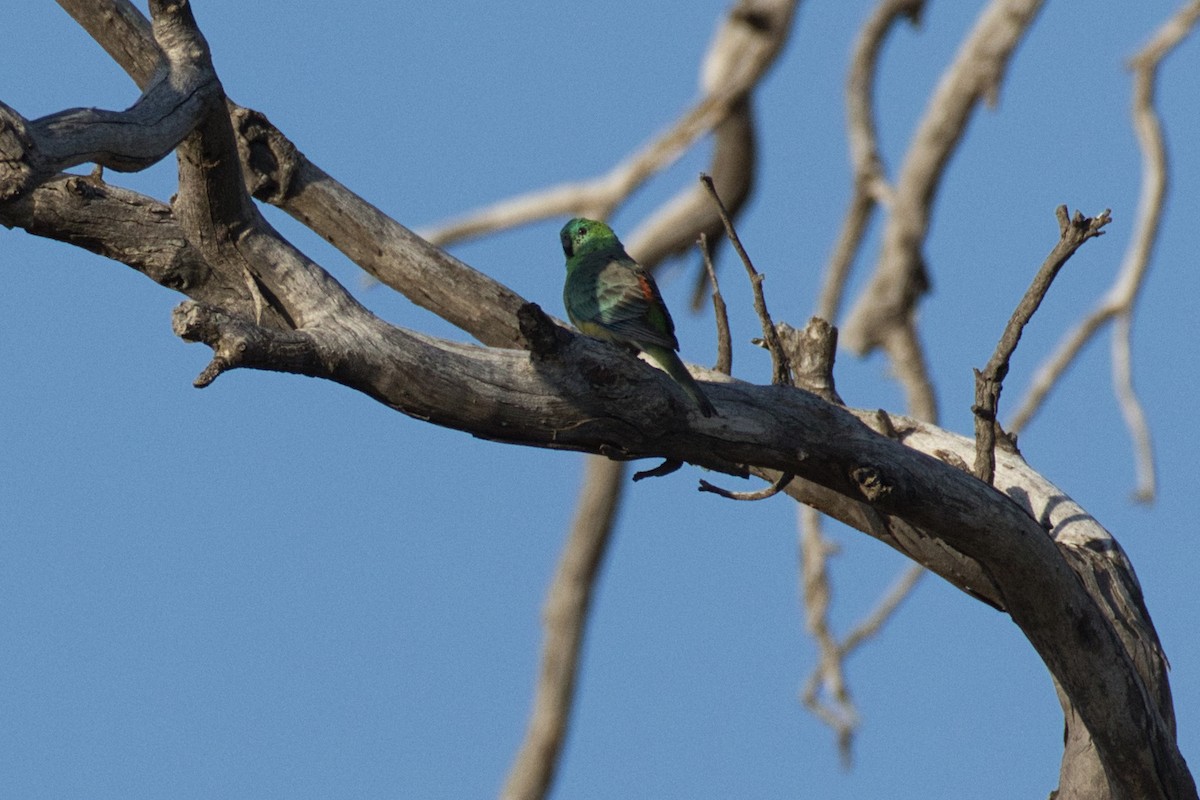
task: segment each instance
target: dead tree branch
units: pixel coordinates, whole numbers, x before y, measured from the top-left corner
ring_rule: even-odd
[[[844,405],[835,385],[834,368],[838,337],[838,330],[822,318],[812,317],[803,329],[798,330],[786,323],[779,323],[774,326],[787,355],[795,385],[815,394],[828,402]]]
[[[930,285],[922,250],[928,230],[932,204],[949,159],[965,133],[970,115],[981,101],[995,102],[1010,57],[1042,6],[1041,0],[994,0],[986,8],[933,93],[901,167],[883,237],[882,250],[873,275],[843,326],[843,342],[861,356],[883,347],[905,391],[909,407],[918,417],[937,419],[936,402],[914,320],[917,304]]]
[[[1136,303],[1147,276],[1159,232],[1168,189],[1169,159],[1160,119],[1155,106],[1155,89],[1161,61],[1186,39],[1200,17],[1200,2],[1189,2],[1161,26],[1144,48],[1129,61],[1133,76],[1132,120],[1142,153],[1142,183],[1134,234],[1112,286],[1094,310],[1062,339],[1052,355],[1037,369],[1031,386],[1008,427],[1014,432],[1022,431],[1042,405],[1048,395],[1084,347],[1108,322],[1113,321],[1112,362],[1114,389],[1134,444],[1137,475],[1136,499],[1146,502],[1154,500],[1156,483],[1151,435],[1133,385],[1130,337]]]
[[[754,160],[754,142],[749,96],[786,42],[797,0],[739,0],[720,26],[703,64],[704,96],[671,127],[604,175],[587,181],[564,184],[506,200],[471,213],[458,220],[435,226],[424,234],[428,240],[440,246],[553,216],[581,216],[604,219],[647,179],[673,163],[709,131],[719,131],[712,165],[733,197],[745,199],[751,189]],[[654,244],[656,252],[632,252],[639,262],[659,260],[688,248],[702,230],[712,235],[715,231],[711,213],[696,213],[700,205],[692,192],[685,192],[665,205],[660,213],[634,235]]]
[[[505,800],[539,800],[547,795],[553,780],[568,727],[588,614],[598,574],[605,555],[622,494],[626,469],[624,464],[597,457],[587,458],[587,467],[572,527],[547,597],[543,615],[545,632],[537,690],[527,733],[512,767],[502,795]]]
[[[801,584],[803,588],[806,627],[818,645],[818,663],[806,682],[801,694],[802,703],[834,731],[843,766],[848,767],[852,764],[854,738],[860,721],[845,675],[845,660],[862,644],[877,634],[927,571],[919,565],[910,566],[880,600],[876,607],[839,642],[832,629],[829,618],[832,594],[828,565],[829,558],[836,548],[821,532],[821,513],[803,505],[800,511]]]
[[[707,190],[723,224],[727,236],[740,258],[749,276],[753,292],[755,309],[761,324],[766,345],[772,359],[772,383],[784,386],[793,386],[788,358],[766,306],[762,286],[763,276],[756,271],[738,236],[731,218],[719,195],[710,176],[702,174],[699,179]]]
[[[1056,210],[1060,231],[1060,239],[1048,256],[1010,318],[992,356],[983,371],[975,370],[975,402],[972,408],[975,420],[976,451],[975,460],[975,474],[985,483],[992,484],[995,465],[995,448],[998,424],[996,415],[1003,382],[1007,375],[1011,358],[1016,349],[1024,329],[1040,305],[1057,274],[1078,248],[1089,239],[1102,235],[1104,226],[1111,220],[1108,209],[1093,218],[1086,218],[1078,210],[1073,218],[1068,216],[1067,206],[1063,205]]]
[[[889,205],[892,192],[878,147],[877,127],[873,108],[875,80],[880,52],[887,36],[903,16],[917,26],[925,4],[924,0],[882,0],[861,29],[855,44],[846,86],[847,131],[854,174],[852,196],[832,254],[827,265],[814,316],[833,322],[837,320],[851,267],[860,249],[873,212],[878,204]]]
[[[1093,774],[1115,797],[1196,797],[1194,784],[1178,749],[1162,652],[1129,561],[1114,540],[1078,506],[1012,455],[999,451],[996,487],[989,487],[961,468],[974,443],[903,418],[851,411],[785,385],[756,386],[730,380],[709,385],[729,415],[711,420],[688,417],[659,371],[534,315],[518,296],[510,340],[530,349],[490,348],[448,341],[386,324],[363,308],[338,282],[271,230],[248,197],[233,125],[204,43],[185,2],[152,1],[157,46],[172,69],[198,79],[189,131],[178,146],[179,198],[169,207],[90,179],[57,174],[44,153],[87,153],[92,134],[64,127],[45,130],[12,117],[2,136],[5,159],[27,166],[0,175],[0,222],[87,246],[170,284],[191,298],[176,313],[181,332],[212,347],[213,363],[203,376],[242,366],[315,376],[350,387],[401,413],[483,438],[528,446],[606,454],[619,459],[658,457],[735,473],[750,464],[757,473],[796,475],[784,490],[904,551],[967,592],[1007,611],[1029,639],[1060,688],[1069,733],[1063,768]],[[145,152],[120,136],[106,136],[104,157],[135,164]],[[499,319],[509,294],[474,298]],[[435,273],[447,263],[432,256],[420,265]],[[118,111],[99,123],[124,125]],[[547,329],[523,335],[519,322]],[[163,122],[173,137],[177,119]]]
[[[736,492],[724,489],[702,479],[699,482],[699,491],[712,493],[727,499],[742,501],[758,501],[774,496],[784,490],[794,478],[794,474],[784,472],[778,478],[768,486],[760,490],[741,492]]]
[[[831,628],[829,616],[832,603],[832,589],[827,560],[836,548],[821,532],[822,515],[815,508],[800,506],[800,544],[801,584],[806,627],[818,648],[818,663],[801,693],[801,700],[806,707],[834,731],[843,768],[852,765],[852,745],[859,718],[846,681],[843,654]]]
[[[701,232],[698,243],[707,276],[712,288],[712,300],[717,336],[717,360],[713,370],[731,376],[732,364],[732,342],[727,307],[721,294],[718,280],[712,260],[712,256],[707,234]]]

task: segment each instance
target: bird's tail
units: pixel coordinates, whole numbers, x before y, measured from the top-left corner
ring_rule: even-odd
[[[716,410],[692,377],[683,363],[674,351],[662,346],[654,345],[645,348],[645,352],[664,368],[668,373],[694,401],[703,415],[709,417],[716,415]]]

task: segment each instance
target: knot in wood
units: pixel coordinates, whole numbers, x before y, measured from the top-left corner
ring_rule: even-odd
[[[891,493],[892,487],[884,481],[883,476],[877,468],[867,465],[857,467],[851,471],[851,477],[855,482],[863,496],[870,502],[876,502]]]
[[[99,199],[104,197],[105,193],[101,185],[91,178],[83,176],[78,176],[70,178],[66,184],[67,191],[72,195],[85,201],[95,199]]]

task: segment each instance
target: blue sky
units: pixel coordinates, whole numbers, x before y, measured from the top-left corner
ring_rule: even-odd
[[[210,352],[172,336],[169,311],[181,298],[121,265],[16,231],[0,230],[0,409],[0,780],[5,796],[117,798],[487,797],[496,795],[525,726],[540,639],[539,610],[573,507],[583,456],[496,445],[406,418],[342,387],[298,377],[238,370],[200,392],[190,386]],[[851,659],[848,676],[863,718],[853,771],[841,770],[831,736],[796,699],[815,659],[797,595],[795,506],[783,498],[736,504],[696,492],[697,470],[630,486],[594,608],[574,720],[556,798],[1042,797],[1056,784],[1062,721],[1046,671],[1010,619],[927,577],[882,636]],[[194,2],[228,94],[268,115],[316,163],[411,228],[515,193],[601,173],[669,123],[697,96],[698,64],[726,2],[521,5],[502,14],[469,4]],[[1104,2],[1093,14],[1051,2],[1018,52],[997,109],[976,115],[940,194],[927,251],[935,287],[921,314],[946,428],[970,431],[971,366],[983,366],[1008,315],[1057,236],[1053,208],[1113,209],[1114,223],[1070,262],[1021,343],[1001,407],[1011,409],[1046,352],[1108,287],[1131,234],[1141,169],[1127,114],[1131,82],[1122,65],[1177,4]],[[1104,522],[1130,553],[1169,657],[1184,757],[1200,762],[1200,615],[1193,591],[1195,476],[1190,398],[1197,395],[1193,223],[1200,211],[1200,111],[1193,91],[1200,46],[1190,40],[1163,66],[1160,102],[1174,165],[1172,196],[1134,334],[1135,374],[1156,439],[1161,498],[1149,508],[1132,504],[1132,452],[1109,388],[1107,337],[1090,346],[1021,441],[1027,459]],[[848,50],[870,2],[802,2],[791,42],[757,97],[763,173],[739,230],[761,271],[776,319],[806,321],[849,189],[841,96]],[[0,99],[30,118],[75,105],[122,109],[137,99],[134,85],[62,11],[47,2],[10,21],[0,60]],[[900,29],[884,53],[879,109],[885,159],[894,169],[929,91],[982,4],[930,2],[922,30]],[[559,314],[562,263],[555,219],[456,247],[456,255]],[[834,624],[845,630],[908,563],[864,534],[836,528]],[[661,276],[689,361],[712,362],[712,318],[683,310],[696,264],[684,258]],[[840,356],[839,389],[852,406],[898,409],[901,401],[883,360]],[[726,271],[739,378],[768,381],[768,357],[745,343],[757,329],[740,275]],[[640,190],[611,220],[625,233],[705,166],[704,147]],[[466,337],[385,289],[357,291],[374,312],[397,324],[458,339]],[[269,209],[271,221],[348,285],[360,287],[358,270],[316,237]],[[174,190],[170,159],[142,174],[109,178],[165,200]],[[859,266],[857,288],[876,250],[877,229]]]

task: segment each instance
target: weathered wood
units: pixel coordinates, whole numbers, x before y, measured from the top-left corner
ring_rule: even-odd
[[[482,340],[506,346],[489,348],[447,341],[388,325],[365,309],[338,282],[271,230],[248,197],[247,184],[286,203],[325,182],[305,160],[290,165],[309,172],[307,184],[278,173],[274,191],[244,166],[263,154],[244,134],[239,140],[203,42],[185,3],[151,2],[157,48],[107,41],[108,51],[142,54],[129,60],[147,91],[129,112],[66,112],[29,123],[8,108],[0,109],[0,222],[106,254],[193,298],[176,310],[175,327],[180,336],[212,346],[214,359],[197,381],[205,385],[230,368],[270,369],[319,377],[347,385],[402,413],[486,439],[527,446],[597,453],[620,459],[656,457],[727,471],[795,474],[786,491],[892,544],[964,590],[1007,611],[1043,659],[1060,690],[1068,726],[1063,793],[1084,797],[1084,784],[1113,798],[1196,798],[1195,785],[1177,748],[1165,661],[1131,566],[1119,546],[1092,518],[1010,452],[997,453],[994,488],[964,469],[974,452],[970,441],[904,418],[849,410],[787,386],[755,386],[697,370],[722,417],[701,419],[670,380],[642,362],[599,342],[561,331],[529,351],[518,321],[522,298],[423,242],[376,212],[365,226],[352,220],[362,201],[347,192],[323,212],[322,227],[337,226],[342,247],[386,275],[389,263],[405,262],[395,281],[413,293],[453,272],[471,280],[429,293],[427,302]],[[94,159],[124,168],[139,168],[179,144],[180,194],[170,207],[90,178],[57,174],[66,165]],[[158,127],[143,114],[164,95],[180,104]],[[98,37],[146,36],[137,24],[98,26]],[[145,78],[147,53],[161,53],[155,80]],[[301,216],[321,207],[296,205]]]

